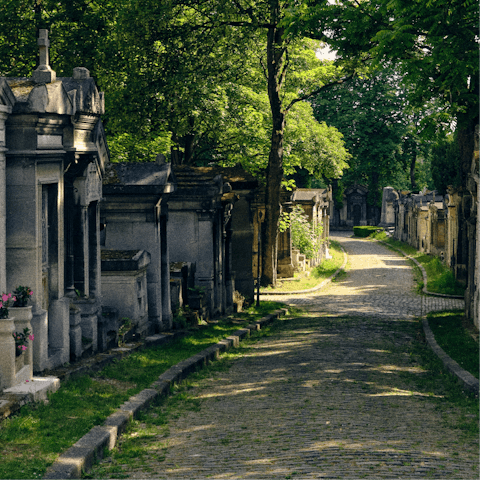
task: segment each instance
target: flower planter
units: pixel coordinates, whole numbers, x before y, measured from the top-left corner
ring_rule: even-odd
[[[26,324],[30,323],[33,317],[32,306],[28,306],[24,307],[10,307],[9,310],[11,312],[11,316],[15,318],[15,326],[18,328],[31,328],[31,326]]]
[[[23,352],[21,353],[15,357],[15,372],[18,373],[24,367],[25,363],[25,353]]]
[[[12,335],[15,328],[13,315],[11,318],[0,319],[0,353],[1,351],[0,360],[0,390],[2,389],[9,388],[14,385],[15,381],[15,342]]]
[[[23,332],[25,328],[29,329],[32,333],[31,321],[33,317],[32,310],[32,306],[28,306],[24,307],[10,307],[9,310],[14,318],[14,324],[15,332]],[[23,357],[23,365],[30,365],[30,372],[29,376],[32,377],[33,373],[33,343],[30,339],[27,346],[27,350],[21,353],[20,357]],[[17,374],[20,371],[21,367],[16,369]],[[20,358],[16,355],[16,359]]]

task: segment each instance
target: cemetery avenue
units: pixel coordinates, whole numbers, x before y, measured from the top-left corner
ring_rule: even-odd
[[[465,395],[451,376],[438,374],[438,361],[424,341],[418,318],[429,310],[463,308],[463,300],[419,296],[414,292],[413,272],[406,260],[378,243],[333,234],[332,238],[341,242],[348,254],[347,273],[317,293],[274,298],[303,309],[275,322],[265,335],[259,335],[208,368],[192,376],[168,398],[141,416],[121,439],[118,448],[89,473],[88,478],[249,479],[278,479],[359,478],[406,479],[413,478],[478,479],[478,438],[475,430],[478,420],[475,400]]]

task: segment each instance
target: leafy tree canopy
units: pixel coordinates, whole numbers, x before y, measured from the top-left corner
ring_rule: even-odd
[[[460,160],[461,185],[466,185],[473,155],[475,128],[479,120],[479,72],[478,37],[479,25],[478,3],[471,0],[432,0],[427,2],[402,0],[337,0],[331,3],[327,0],[308,0],[290,11],[284,20],[287,33],[292,35],[301,33],[328,43],[337,52],[339,61],[354,69],[362,65],[385,66],[393,63],[411,87],[408,93],[410,104],[422,109],[431,100],[441,100],[454,121],[455,134]]]

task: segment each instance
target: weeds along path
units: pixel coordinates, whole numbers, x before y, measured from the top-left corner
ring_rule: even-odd
[[[409,479],[413,478],[478,479],[478,403],[464,396],[454,382],[436,372],[436,358],[422,342],[419,324],[413,317],[416,308],[412,272],[405,261],[382,247],[369,242],[340,239],[350,255],[350,267],[346,276],[319,295],[312,296],[308,313],[275,323],[268,334],[240,349],[237,357],[223,360],[196,375],[174,394],[139,420],[121,440],[118,451],[95,468],[91,478],[242,479],[319,479],[323,478],[360,479]]]

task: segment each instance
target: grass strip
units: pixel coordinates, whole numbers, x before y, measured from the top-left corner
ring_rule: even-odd
[[[245,312],[239,313],[203,327],[189,330],[187,334],[166,345],[149,348],[134,352],[127,357],[108,366],[91,376],[86,375],[66,382],[59,390],[50,396],[47,404],[42,403],[25,405],[17,414],[4,420],[0,425],[0,478],[14,479],[19,478],[35,479],[43,476],[48,466],[52,464],[58,456],[89,431],[94,425],[99,425],[125,401],[148,386],[170,367],[214,344],[245,325],[259,319],[283,305],[276,302],[262,302],[258,308],[254,306]]]
[[[431,312],[427,317],[431,329],[439,346],[454,360],[465,370],[469,372],[478,379],[479,377],[479,344],[468,332],[466,328],[468,324],[462,312],[458,311],[447,311],[443,312]]]
[[[268,293],[273,291],[278,292],[288,292],[313,288],[318,285],[324,280],[330,277],[342,264],[344,259],[343,252],[338,242],[334,241],[330,241],[330,245],[329,252],[332,257],[331,259],[325,259],[317,266],[312,269],[309,276],[302,276],[302,272],[296,273],[293,280],[279,280],[275,289],[270,287],[262,290],[262,293]]]

